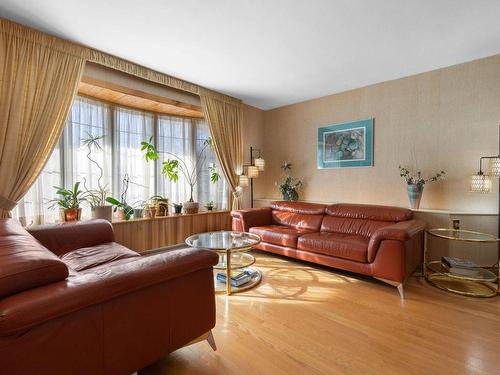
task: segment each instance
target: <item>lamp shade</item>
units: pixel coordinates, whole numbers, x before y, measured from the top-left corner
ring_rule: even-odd
[[[259,169],[255,166],[253,165],[251,165],[247,167],[247,174],[248,178],[254,178],[258,177],[259,173]]]
[[[500,157],[492,159],[491,164],[491,176],[498,177],[500,177]]]
[[[239,176],[239,186],[244,187],[248,186],[249,182],[248,177],[245,175],[243,174]]]
[[[470,191],[473,192],[481,192],[485,193],[491,191],[491,181],[489,176],[479,173],[478,174],[471,176],[471,180]]]
[[[264,171],[265,167],[265,160],[262,158],[257,158],[254,160],[254,164],[258,169],[260,171]],[[500,168],[500,165],[499,166]]]

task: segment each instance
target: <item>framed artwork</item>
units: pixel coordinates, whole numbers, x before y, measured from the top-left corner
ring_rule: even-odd
[[[361,120],[325,126],[318,129],[318,140],[317,163],[319,169],[332,168],[344,168],[373,166],[373,118]]]

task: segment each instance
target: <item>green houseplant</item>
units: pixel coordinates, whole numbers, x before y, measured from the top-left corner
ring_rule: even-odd
[[[437,173],[429,178],[424,178],[422,173],[419,169],[415,173],[411,173],[409,169],[400,165],[398,166],[400,175],[405,181],[407,185],[407,191],[410,203],[410,207],[413,209],[418,209],[420,205],[421,198],[423,193],[424,186],[426,183],[436,181],[445,175],[445,171],[443,170]]]
[[[79,189],[80,186],[80,182],[76,182],[71,189],[68,189],[61,187],[54,186],[56,193],[59,197],[55,199],[51,200],[51,202],[54,202],[51,208],[59,207],[61,215],[61,220],[66,222],[71,221],[76,221],[81,219],[81,209],[80,205],[87,200],[88,194],[85,192]]]
[[[205,204],[205,208],[209,211],[213,211],[215,207],[215,203],[212,201],[209,202]]]
[[[303,182],[299,179],[291,176],[291,172],[292,164],[285,161],[281,167],[283,175],[281,181],[276,183],[277,186],[282,195],[283,200],[292,201],[296,201],[299,197],[298,193],[302,186],[303,186]]]
[[[111,222],[112,220],[112,206],[106,204],[107,200],[106,199],[109,193],[107,186],[103,186],[102,183],[104,172],[101,166],[92,156],[93,151],[103,150],[100,144],[100,140],[103,139],[103,136],[94,136],[87,132],[87,138],[83,139],[83,143],[87,148],[87,152],[86,156],[88,160],[98,168],[99,172],[96,189],[87,189],[86,182],[84,179],[83,184],[88,193],[88,201],[91,207],[91,212],[92,218],[98,218],[105,219]]]
[[[125,175],[122,181],[122,193],[119,200],[115,198],[110,196],[106,198],[106,201],[114,207],[113,211],[118,213],[119,220],[130,220],[135,210],[126,202],[126,197],[130,180],[128,174]]]
[[[163,152],[171,157],[162,163],[162,172],[170,181],[175,182],[179,181],[179,176],[183,177],[190,188],[190,199],[182,205],[186,213],[194,213],[198,212],[199,207],[198,203],[194,201],[193,193],[201,172],[205,168],[206,158],[206,149],[213,146],[212,139],[208,137],[203,143],[202,147],[198,153],[194,162],[189,163],[173,153],[167,151]],[[141,142],[141,149],[144,153],[144,157],[147,162],[159,159],[159,154],[152,142],[152,137],[147,141]],[[220,178],[216,165],[212,163],[208,167],[210,174],[210,179],[212,183],[218,182]]]

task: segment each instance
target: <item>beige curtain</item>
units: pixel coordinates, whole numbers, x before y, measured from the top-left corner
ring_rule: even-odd
[[[214,144],[214,148],[226,178],[231,188],[233,195],[232,209],[239,209],[241,204],[241,187],[238,186],[239,182],[239,176],[243,171],[243,145],[241,120],[242,116],[241,103],[229,102],[213,96],[207,92],[201,92],[200,94],[203,113],[209,126]]]
[[[5,20],[0,18],[0,202],[0,217],[8,217],[10,211],[33,184],[49,157],[58,140],[81,77],[85,61],[84,50],[75,45]]]

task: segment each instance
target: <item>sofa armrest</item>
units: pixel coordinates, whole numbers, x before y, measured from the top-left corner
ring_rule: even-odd
[[[368,249],[368,262],[373,262],[375,258],[380,245],[383,240],[392,240],[405,242],[418,235],[424,231],[426,226],[424,221],[413,219],[411,220],[403,221],[379,229],[374,232],[370,238]]]
[[[192,273],[209,268],[212,279],[212,268],[218,261],[218,256],[213,252],[207,250],[189,249],[180,249],[152,255],[140,257],[133,261],[97,270],[92,273],[79,274],[75,276],[69,276],[66,280],[26,291],[0,300],[0,336],[5,336],[21,332],[52,319],[119,297],[126,294],[180,277],[187,277]]]
[[[231,210],[232,222],[232,229],[237,231],[248,232],[250,227],[261,226],[266,226],[272,224],[272,211],[270,207],[265,207],[261,208],[254,208],[232,211]]]
[[[28,227],[28,232],[40,242],[43,246],[47,248],[55,254],[59,256],[74,250],[85,247],[91,247],[105,243],[114,242],[114,234],[112,224],[105,220],[100,219],[98,220],[93,220],[77,222],[71,222],[60,224],[53,224]]]

